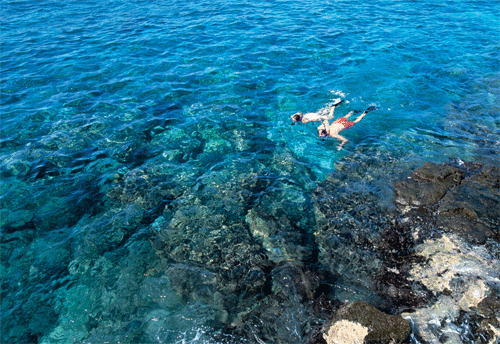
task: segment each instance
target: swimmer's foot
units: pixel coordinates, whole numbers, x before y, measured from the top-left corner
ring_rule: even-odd
[[[330,107],[336,107],[345,101],[346,100],[340,100],[330,105]]]

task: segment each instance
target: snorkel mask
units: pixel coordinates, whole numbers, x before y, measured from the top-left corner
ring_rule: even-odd
[[[318,131],[318,135],[322,140],[326,140],[325,139],[328,135],[327,130],[325,129],[321,129],[319,130]]]
[[[297,122],[300,122],[302,120],[303,114],[304,113],[298,112],[291,116],[291,119],[294,121],[290,124],[293,125]]]

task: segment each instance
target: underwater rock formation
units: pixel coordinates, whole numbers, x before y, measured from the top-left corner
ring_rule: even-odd
[[[273,169],[252,161],[234,161],[228,156],[221,164],[223,169],[217,167],[206,171],[197,178],[196,184],[180,193],[167,204],[163,212],[151,224],[151,244],[157,255],[164,261],[165,273],[178,297],[188,303],[202,303],[212,312],[209,321],[210,325],[241,337],[250,338],[260,338],[266,342],[278,337],[281,343],[300,342],[305,335],[317,290],[325,278],[310,267],[316,262],[317,253],[314,238],[309,231],[313,225],[314,218],[307,195],[302,186],[293,183],[284,176],[285,172]],[[287,165],[286,151],[277,150],[275,159]],[[286,328],[297,328],[290,333]]]

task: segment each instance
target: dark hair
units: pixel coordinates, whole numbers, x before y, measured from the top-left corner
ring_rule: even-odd
[[[300,121],[302,118],[302,113],[297,113],[293,115],[292,118],[295,121]]]
[[[328,134],[326,129],[320,129],[318,133],[318,134],[320,137],[327,136],[327,134]]]

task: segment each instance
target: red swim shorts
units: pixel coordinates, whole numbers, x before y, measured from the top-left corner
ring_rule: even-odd
[[[349,128],[355,124],[354,122],[349,122],[345,117],[341,117],[334,121],[334,123],[339,123],[343,125],[345,129]]]

